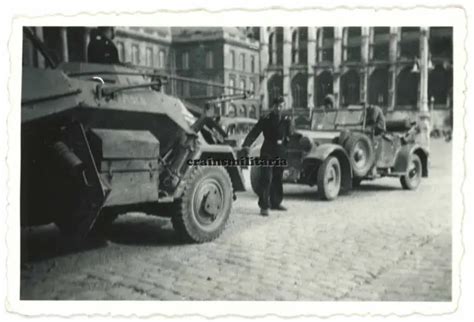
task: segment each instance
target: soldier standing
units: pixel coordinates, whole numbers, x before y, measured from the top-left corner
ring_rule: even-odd
[[[88,46],[88,61],[92,63],[111,64],[118,64],[120,63],[118,55],[118,51],[113,41],[115,34],[114,27],[100,27],[93,31],[91,39]]]
[[[251,130],[245,139],[242,145],[243,150],[248,154],[249,148],[262,131],[263,133],[264,141],[260,151],[260,159],[267,161],[286,158],[286,145],[289,139],[292,129],[291,121],[289,116],[282,116],[281,112],[284,107],[284,101],[283,97],[278,97],[273,102],[273,106],[270,113],[261,117]],[[261,166],[259,199],[258,204],[261,210],[261,215],[268,216],[270,207],[272,209],[285,211],[287,209],[281,203],[283,199],[283,184],[282,186],[283,169],[282,165]]]

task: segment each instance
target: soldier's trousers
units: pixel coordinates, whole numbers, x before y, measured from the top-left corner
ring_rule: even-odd
[[[258,204],[261,209],[267,209],[279,206],[283,199],[283,185],[282,181],[283,173],[284,168],[280,166],[276,166],[266,167],[261,167],[260,186],[260,192]]]

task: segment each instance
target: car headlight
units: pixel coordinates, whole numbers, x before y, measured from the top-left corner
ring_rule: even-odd
[[[299,140],[299,144],[303,151],[308,152],[310,151],[312,147],[312,143],[310,139],[307,137],[303,137]]]

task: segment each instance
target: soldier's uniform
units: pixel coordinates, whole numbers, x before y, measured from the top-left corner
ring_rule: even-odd
[[[369,126],[373,128],[375,136],[381,134],[386,131],[386,124],[384,115],[383,111],[380,107],[373,105],[372,105],[367,108],[366,122],[366,126]]]
[[[118,55],[118,51],[113,41],[109,39],[105,36],[100,34],[97,34],[92,37],[90,42],[88,46],[88,61],[92,63],[111,64],[118,64],[120,63]]]
[[[263,131],[264,141],[260,151],[260,159],[274,160],[275,158],[285,159],[287,156],[286,146],[289,140],[289,136],[292,132],[292,127],[290,117],[281,115],[280,118],[276,113],[272,113],[262,116],[249,133],[242,144],[243,147],[249,147]],[[260,193],[258,203],[261,209],[278,208],[283,198],[283,191],[282,178],[284,168],[281,166],[261,166],[261,172]]]

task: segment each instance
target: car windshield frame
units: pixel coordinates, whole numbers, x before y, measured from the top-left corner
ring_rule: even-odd
[[[311,131],[332,130],[337,130],[341,128],[363,129],[365,127],[366,109],[363,107],[354,107],[356,108],[335,109],[330,111],[322,109],[314,109],[311,114]],[[351,114],[355,115],[359,114],[359,116],[355,118],[355,122],[346,122],[346,120],[352,119]]]

